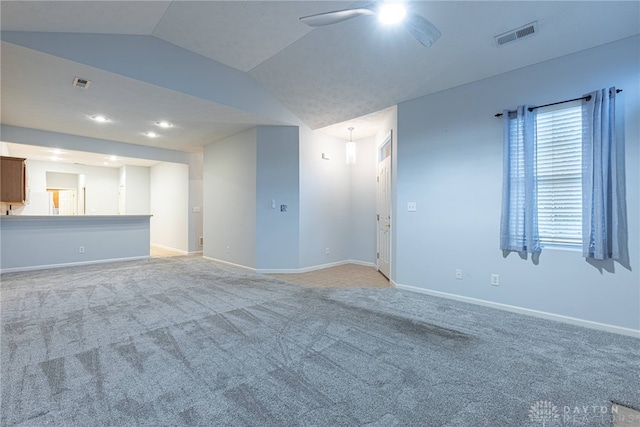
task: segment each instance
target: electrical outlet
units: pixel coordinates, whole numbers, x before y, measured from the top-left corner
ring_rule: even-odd
[[[230,246],[227,246],[226,251],[228,253],[232,252],[231,251]]]
[[[463,278],[463,273],[461,269],[456,269],[455,274],[455,278],[458,280],[462,280]]]
[[[491,274],[491,285],[495,286],[499,286],[500,284],[499,279],[499,275],[497,274]]]
[[[80,246],[79,249],[79,253],[85,253],[85,248],[84,246]]]
[[[330,254],[330,251],[328,247],[325,249],[325,254],[328,255]]]

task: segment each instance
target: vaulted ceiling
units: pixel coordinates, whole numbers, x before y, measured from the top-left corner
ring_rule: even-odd
[[[300,16],[349,7],[359,3],[328,1],[1,1],[2,124],[188,151],[200,151],[202,146],[252,126],[263,124],[305,125],[313,129],[322,128],[335,135],[348,139],[347,127],[355,125],[354,140],[375,133],[377,120],[385,116],[384,110],[398,103],[640,33],[640,2],[592,1],[415,1],[408,4],[411,9],[431,21],[443,35],[430,49],[420,45],[403,27],[381,27],[374,17],[361,17],[330,26],[312,29],[299,20]],[[498,48],[493,37],[534,21],[538,23],[538,34]],[[175,123],[174,129],[157,131],[162,136],[151,140],[142,134],[161,118]],[[74,76],[87,77],[93,84],[85,91],[71,86]],[[99,126],[86,118],[92,114],[107,114],[113,121]]]

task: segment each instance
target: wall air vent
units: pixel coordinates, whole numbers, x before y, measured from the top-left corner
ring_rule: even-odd
[[[537,20],[533,22],[521,27],[507,32],[494,37],[495,40],[498,47],[508,44],[526,37],[528,37],[538,33],[538,25]]]
[[[91,83],[91,81],[87,79],[76,77],[75,76],[72,85],[83,89],[88,89]]]

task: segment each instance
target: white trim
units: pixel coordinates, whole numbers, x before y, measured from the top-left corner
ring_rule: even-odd
[[[190,253],[187,251],[183,250],[155,243],[150,243],[150,245],[160,249],[168,250],[169,251],[176,252],[180,253],[184,255],[188,255]]]
[[[38,270],[59,268],[97,264],[109,263],[116,262],[129,261],[149,259],[151,256],[138,256],[136,257],[118,258],[76,262],[57,264],[42,265],[32,266],[16,267],[4,269],[0,270],[0,273],[5,274],[3,273],[17,272]]]
[[[193,251],[186,253],[189,255],[194,255],[201,254],[204,252],[201,250],[199,251]]]
[[[202,258],[205,259],[216,262],[239,268],[253,272],[256,272],[256,269],[246,266],[238,264],[233,263],[231,262],[218,259],[209,257],[203,255]]]
[[[603,331],[619,334],[636,338],[640,338],[640,330],[633,329],[576,318],[552,313],[525,308],[468,297],[437,291],[406,285],[398,284],[391,279],[391,284],[398,289],[435,296],[469,303],[488,307],[525,315],[551,320]]]
[[[318,270],[349,264],[355,264],[375,268],[377,266],[373,263],[364,261],[356,260],[344,260],[331,263],[306,267],[295,269],[256,269],[255,272],[261,274],[296,274],[305,273]]]
[[[358,260],[347,260],[346,264],[354,264],[369,267],[376,268],[377,270],[377,266],[375,263],[371,262],[364,261]]]
[[[389,275],[390,277],[393,270],[392,264],[393,260],[393,235],[395,227],[392,226],[396,213],[393,209],[395,193],[393,192],[394,186],[393,163],[393,145],[394,131],[392,127],[385,137],[382,143],[378,146],[376,164],[376,179],[379,179],[379,165],[386,157],[380,159],[382,150],[388,143],[390,148],[389,157],[389,182],[390,186],[389,191],[391,192],[390,199],[389,213],[391,217],[389,225]],[[379,266],[380,239],[379,238],[380,231],[379,230],[379,215],[378,208],[380,201],[378,200],[379,196],[379,188],[376,180],[376,216],[377,216],[375,233],[376,243],[376,250],[378,253],[374,265],[377,271],[380,271]],[[397,124],[397,113],[396,115],[396,126]],[[384,273],[380,272],[385,276]]]

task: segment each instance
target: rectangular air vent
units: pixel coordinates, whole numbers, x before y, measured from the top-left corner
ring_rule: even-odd
[[[76,77],[75,76],[72,85],[83,89],[88,89],[91,83],[91,81],[87,79]]]
[[[533,22],[521,27],[507,32],[494,37],[497,45],[499,47],[504,45],[535,34],[538,32],[538,27],[537,20]]]

